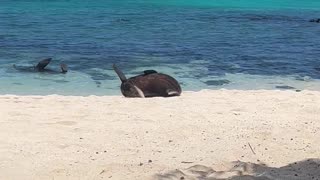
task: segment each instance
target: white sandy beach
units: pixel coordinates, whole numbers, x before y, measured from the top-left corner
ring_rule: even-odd
[[[297,92],[293,91],[260,90],[256,91],[222,90],[203,90],[199,92],[185,92],[181,97],[169,98],[135,99],[126,98],[119,96],[94,96],[84,97],[51,95],[47,96],[24,96],[4,95],[0,96],[0,180],[78,180],[113,179],[117,180],[170,179],[221,179],[225,178],[240,179],[293,179],[301,180],[320,179],[320,110],[320,92],[312,91]]]

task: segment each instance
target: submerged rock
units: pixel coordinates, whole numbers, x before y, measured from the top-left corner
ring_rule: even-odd
[[[221,80],[209,80],[205,82],[204,83],[210,86],[221,86],[227,84],[231,83],[230,82],[229,80],[223,79]]]
[[[311,77],[307,76],[303,76],[305,77],[296,77],[295,79],[299,81],[303,81],[308,82],[312,80]]]
[[[115,21],[117,22],[129,22],[131,20],[128,19],[120,18]]]
[[[15,83],[11,83],[14,85],[24,85],[21,83],[13,82]]]
[[[285,85],[281,85],[283,86],[276,86],[277,89],[285,89],[287,90],[292,89],[296,89],[294,87]]]
[[[68,83],[70,81],[64,80],[53,80],[54,82],[59,83]]]

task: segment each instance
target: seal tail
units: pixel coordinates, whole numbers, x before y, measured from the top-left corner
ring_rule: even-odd
[[[119,69],[118,68],[115,64],[113,64],[113,68],[114,70],[117,74],[122,82],[125,82],[127,79],[121,70]]]

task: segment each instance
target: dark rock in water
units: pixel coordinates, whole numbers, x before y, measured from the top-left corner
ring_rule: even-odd
[[[221,86],[227,84],[231,83],[230,82],[229,80],[222,79],[224,80],[209,80],[205,82],[204,83],[210,86]]]
[[[54,80],[54,82],[59,83],[68,83],[70,81],[62,80]]]
[[[247,14],[242,17],[247,18],[252,21],[295,21],[296,19],[296,18],[288,16],[272,15],[251,14]]]
[[[102,83],[99,81],[94,81],[97,87],[100,88]]]
[[[305,77],[296,77],[295,80],[308,82],[309,80],[310,82],[311,78],[307,76],[303,76]]]
[[[21,83],[11,83],[14,85],[24,85]]]
[[[302,90],[297,89],[296,92],[301,92]]]
[[[130,22],[130,20],[128,19],[120,18],[115,21],[117,22]]]
[[[312,19],[308,21],[311,22],[320,23],[320,18],[315,18],[317,19]]]
[[[107,80],[112,78],[108,75],[104,74],[94,74],[96,75],[89,74],[93,76],[90,77],[94,80]]]
[[[292,89],[296,89],[293,87],[285,85],[281,85],[283,86],[276,86],[277,89],[288,89],[286,90]]]

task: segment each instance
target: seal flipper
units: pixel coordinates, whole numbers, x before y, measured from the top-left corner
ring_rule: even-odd
[[[43,71],[46,66],[51,62],[52,58],[48,58],[41,60],[35,67],[35,69],[39,71]]]
[[[145,98],[145,96],[141,89],[140,90],[137,86],[133,85],[133,86],[138,93],[138,94],[141,98]]]
[[[176,91],[168,89],[167,91],[167,95],[170,96],[178,96],[181,94],[177,91]]]
[[[144,76],[145,75],[151,74],[158,73],[157,71],[153,70],[145,70],[144,72]]]
[[[113,68],[114,70],[117,74],[122,82],[128,81],[127,80],[127,79],[121,70],[117,68],[118,67],[114,64],[113,63]]]

